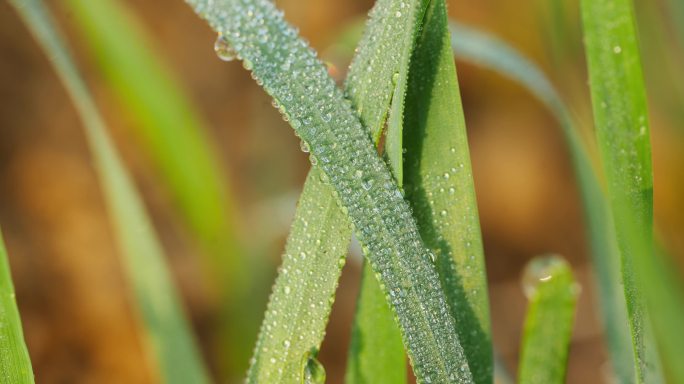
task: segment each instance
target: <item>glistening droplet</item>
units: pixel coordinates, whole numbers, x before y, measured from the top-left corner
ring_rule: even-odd
[[[325,370],[323,366],[316,358],[317,351],[315,349],[305,354],[304,359],[303,375],[302,382],[305,384],[324,384],[326,379],[326,374]]]
[[[221,60],[226,61],[234,61],[237,57],[237,52],[233,48],[225,37],[221,34],[219,34],[215,42],[214,46],[214,50],[217,55]]]
[[[537,291],[538,287],[542,284],[550,282],[554,277],[554,272],[566,266],[566,262],[562,258],[557,255],[550,255],[536,258],[530,261],[525,268],[521,281],[523,290],[528,299],[533,297]]]

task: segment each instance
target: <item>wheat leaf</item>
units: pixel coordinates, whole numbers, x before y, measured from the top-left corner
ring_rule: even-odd
[[[24,339],[20,317],[16,302],[15,294],[9,264],[2,234],[0,230],[0,352],[0,372],[5,381],[18,384],[34,384],[34,378],[29,354]]]
[[[284,21],[282,13],[269,1],[197,1],[189,1],[199,15],[208,20],[213,28],[224,36],[256,79],[275,100],[297,133],[311,150],[312,160],[325,174],[351,221],[373,269],[378,275],[399,319],[405,344],[419,380],[426,382],[473,382],[457,336],[454,332],[455,326],[430,253],[423,244],[409,209],[389,170],[377,153],[370,137],[352,107],[327,73],[326,67],[316,58],[315,54],[297,35],[296,31]],[[411,22],[420,15],[420,4],[406,3],[408,7],[404,13],[394,14],[396,18],[407,17]]]
[[[208,378],[165,262],[162,250],[140,199],[107,133],[104,123],[95,106],[44,4],[38,0],[11,0],[13,5],[49,58],[72,99],[83,122],[88,143],[95,161],[96,168],[124,257],[125,271],[131,281],[150,347],[159,365],[162,377],[167,383],[207,383]]]

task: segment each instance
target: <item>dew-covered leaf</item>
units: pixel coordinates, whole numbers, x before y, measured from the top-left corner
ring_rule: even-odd
[[[321,181],[321,171],[314,167],[306,180],[287,242],[285,252],[269,302],[247,378],[249,383],[279,383],[302,382],[304,369],[308,363],[310,351],[320,349],[335,292],[351,235],[351,230],[348,220],[340,208],[330,186]]]
[[[11,0],[13,5],[49,58],[73,101],[84,125],[86,137],[91,150],[96,168],[124,258],[123,263],[126,274],[131,282],[145,330],[146,343],[160,367],[160,374],[166,383],[207,383],[208,378],[189,326],[182,310],[179,298],[164,260],[162,249],[157,239],[142,202],[109,137],[104,123],[61,38],[47,9],[41,0]]]
[[[208,21],[215,30],[223,35],[241,58],[256,80],[274,99],[297,133],[310,149],[312,163],[317,164],[333,188],[352,224],[369,260],[398,316],[404,340],[416,374],[421,382],[473,382],[457,336],[454,332],[455,326],[430,253],[422,242],[409,208],[386,165],[377,153],[370,136],[342,92],[328,75],[326,67],[317,59],[314,52],[297,35],[296,30],[284,21],[283,14],[268,0],[241,1],[190,0],[196,12]],[[406,12],[395,13],[394,17],[408,17],[411,21],[420,16],[420,5],[406,3]]]
[[[404,179],[407,198],[412,206],[423,240],[435,255],[438,272],[456,324],[456,328],[475,382],[484,384],[492,381],[493,363],[487,286],[481,235],[464,118],[448,28],[446,1],[436,0],[430,2],[411,64],[405,114],[404,141]]]
[[[636,35],[632,4],[630,0],[583,0],[581,4],[583,24],[596,133],[608,187],[608,193],[616,236],[622,264],[622,276],[632,339],[636,380],[640,383],[655,383],[663,381],[659,360],[654,344],[645,303],[650,295],[643,290],[654,275],[653,260],[653,181],[646,97]]]
[[[573,327],[577,298],[580,290],[574,279],[570,266],[561,258],[557,256],[548,256],[541,258],[533,259],[525,269],[522,282],[524,291],[529,301],[525,323],[521,349],[520,366],[518,374],[518,384],[564,384],[567,366],[568,350]]]
[[[24,339],[21,321],[17,306],[10,268],[2,234],[0,231],[0,354],[0,371],[3,381],[19,384],[34,384],[33,372],[29,355]]]
[[[614,373],[621,383],[633,382],[634,378],[631,342],[623,291],[621,287],[620,262],[609,206],[600,185],[587,150],[578,133],[576,122],[558,93],[542,71],[533,63],[508,44],[493,36],[464,25],[452,22],[450,28],[452,32],[452,45],[456,58],[496,72],[522,85],[547,106],[562,128],[571,157],[584,207],[584,212],[587,222],[587,230],[599,293],[601,311]]]

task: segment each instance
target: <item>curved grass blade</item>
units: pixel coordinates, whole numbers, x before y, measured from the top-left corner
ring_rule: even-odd
[[[560,96],[551,83],[537,66],[505,42],[483,32],[464,25],[452,22],[450,28],[452,32],[452,45],[456,58],[494,71],[521,84],[549,108],[563,130],[571,157],[584,207],[584,212],[587,222],[587,230],[599,292],[600,306],[614,373],[620,383],[627,383],[634,381],[630,336],[623,291],[621,287],[620,262],[609,208],[585,146],[575,129],[577,125]]]
[[[213,259],[208,267],[214,274],[221,273],[217,280],[231,284],[226,290],[232,292],[245,290],[246,270],[238,252],[237,237],[230,221],[234,208],[222,171],[206,133],[205,125],[161,59],[155,55],[148,35],[123,5],[111,0],[92,1],[84,0],[68,0],[66,6],[102,71],[121,102],[136,121],[136,132],[156,165],[161,171],[187,223]]]
[[[225,176],[206,133],[206,127],[172,74],[151,48],[154,44],[146,32],[122,2],[110,0],[70,0],[63,3],[69,12],[107,80],[110,87],[124,108],[135,121],[133,129],[142,148],[156,166],[174,198],[178,209],[187,226],[199,241],[205,275],[209,277],[212,287],[217,287],[221,307],[218,337],[213,340],[219,352],[219,365],[231,372],[244,372],[257,330],[258,313],[255,306],[244,305],[254,291],[250,288],[261,282],[255,272],[255,263],[243,255],[233,223],[234,207]]]
[[[453,331],[455,327],[429,251],[424,247],[407,205],[390,172],[375,151],[372,141],[350,105],[328,75],[325,67],[303,41],[298,38],[295,30],[284,21],[282,13],[269,1],[217,1],[195,0],[190,2],[198,14],[207,19],[212,27],[223,35],[243,60],[243,64],[274,99],[297,133],[311,150],[313,163],[318,164],[334,188],[345,213],[349,215],[374,270],[384,284],[383,288],[399,318],[405,342],[417,376],[423,382],[473,382],[457,336]],[[409,4],[408,10],[395,17],[416,18],[420,7]]]
[[[132,283],[151,349],[159,364],[162,377],[166,383],[207,383],[208,378],[203,365],[166,265],[163,259],[163,254],[143,205],[106,131],[105,126],[59,35],[51,17],[40,0],[11,0],[13,5],[50,59],[73,101],[83,121],[87,139],[93,154],[97,171],[124,256],[124,267]]]
[[[580,290],[574,279],[570,266],[562,259],[556,256],[552,256],[532,260],[526,269],[523,279],[523,287],[528,298],[529,303],[524,328],[518,379],[519,384],[564,384],[567,365],[568,351],[573,325],[577,298]]]
[[[297,369],[302,362],[301,357],[320,346],[326,321],[329,315],[329,307],[325,307],[313,322],[308,309],[310,304],[315,304],[318,300],[331,301],[339,274],[339,269],[331,268],[337,264],[337,259],[344,256],[345,246],[350,240],[351,232],[345,215],[338,206],[314,204],[311,200],[316,201],[321,198],[315,190],[324,191],[328,189],[319,178],[313,177],[306,182],[299,206],[311,206],[306,209],[298,209],[295,219],[295,224],[299,221],[306,221],[308,234],[298,230],[297,225],[293,226],[286,249],[282,270],[288,270],[292,254],[306,253],[314,256],[298,263],[300,267],[318,271],[315,276],[326,276],[326,283],[313,289],[305,284],[300,297],[285,294],[285,288],[297,283],[280,276],[275,284],[264,324],[275,322],[279,325],[262,329],[252,365],[248,374],[248,380],[296,380],[301,370]],[[371,105],[361,114],[368,124],[376,129],[372,134],[378,143],[386,110],[386,105],[392,94],[392,88],[397,81],[398,62],[388,61],[374,50],[362,48],[350,72],[361,74],[356,79],[370,80],[374,83],[373,92],[366,92],[356,89],[358,93],[355,99],[358,103]],[[382,17],[402,10],[401,4],[393,9],[389,1],[381,1],[376,4],[369,23],[369,33],[380,34],[393,28],[400,29],[405,21],[401,19]],[[411,39],[397,39],[395,35],[389,35],[387,41],[394,45],[395,51],[405,50],[402,61],[409,62]],[[365,298],[362,303],[371,302],[389,312],[384,296],[380,295],[380,304],[376,302],[380,288],[375,286],[369,296],[362,293]],[[371,72],[373,76],[366,79],[359,63],[380,62],[381,71]],[[400,336],[396,336],[399,347],[394,354],[399,357],[392,365],[395,369],[387,377],[396,377],[396,366],[405,366]],[[372,270],[366,265],[364,285],[375,284]],[[307,329],[299,343],[293,346],[289,336],[295,333],[301,333],[301,329]],[[378,334],[373,333],[372,338],[364,337],[364,347],[373,346]],[[399,333],[390,316],[389,321],[390,332]],[[282,319],[283,308],[287,308],[289,319]],[[348,90],[356,83],[348,79],[346,86]],[[329,221],[317,220],[316,216],[331,217]],[[325,250],[325,246],[337,249],[336,254]],[[262,364],[263,360],[271,362],[273,357],[276,363]],[[340,237],[330,237],[328,233],[337,233]],[[297,249],[293,251],[291,244],[298,244]],[[406,29],[409,37],[412,29]],[[334,201],[334,195],[327,196]],[[376,92],[383,88],[385,92]],[[381,108],[371,108],[377,105]],[[376,351],[375,355],[382,354]]]
[[[24,340],[20,316],[17,308],[14,289],[6,251],[1,231],[0,232],[0,352],[0,373],[4,381],[19,384],[34,384],[34,378],[29,354]]]
[[[635,374],[638,383],[654,383],[663,381],[644,303],[648,296],[643,290],[653,273],[652,265],[653,249],[653,182],[645,90],[636,36],[632,5],[630,0],[582,0],[581,5],[596,133],[607,181],[610,204],[622,262],[622,273],[633,344]]]

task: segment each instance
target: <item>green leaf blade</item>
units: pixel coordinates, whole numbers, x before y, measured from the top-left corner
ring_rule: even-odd
[[[83,122],[87,140],[93,155],[98,176],[102,185],[105,198],[124,259],[123,265],[127,276],[131,282],[145,329],[149,348],[160,367],[160,374],[167,383],[208,383],[208,376],[183,311],[169,272],[163,258],[163,252],[141,201],[107,133],[104,123],[95,106],[47,10],[40,0],[12,0],[12,4],[47,55],[72,99]]]
[[[401,384],[407,382],[406,361],[400,331],[394,319],[394,315],[388,303],[370,266],[365,263],[362,274],[361,289],[358,297],[352,332],[352,339],[348,356],[348,361],[345,379],[345,384],[362,384],[366,383],[383,384]]]
[[[34,379],[32,367],[28,351],[24,339],[21,321],[15,298],[15,293],[3,238],[1,230],[0,233],[0,352],[0,372],[2,373],[3,379],[9,382],[19,384],[34,384]]]
[[[135,131],[169,186],[184,217],[212,258],[209,269],[224,276],[219,279],[230,284],[230,291],[245,289],[244,273],[235,273],[246,270],[240,261],[235,231],[229,219],[234,209],[225,178],[206,133],[206,127],[167,68],[151,48],[152,44],[144,30],[123,5],[111,0],[96,1],[78,0],[68,0],[67,7],[104,74],[120,101],[135,120]]]
[[[587,223],[587,230],[599,293],[601,312],[614,373],[621,383],[634,382],[633,362],[631,350],[631,337],[629,329],[620,273],[620,257],[616,242],[610,209],[600,185],[586,147],[578,133],[577,125],[559,94],[545,75],[536,65],[508,44],[488,34],[458,23],[452,23],[450,28],[452,32],[452,46],[456,58],[496,72],[519,83],[532,93],[540,102],[547,106],[562,128],[571,157],[584,207],[584,212]]]
[[[456,331],[463,346],[475,383],[492,383],[493,362],[487,286],[481,235],[464,118],[455,66],[451,49],[445,0],[430,2],[425,18],[425,23],[414,54],[411,69],[409,91],[406,102],[406,115],[404,135],[406,192],[416,217],[422,238],[437,258],[437,267],[442,285],[447,295],[451,312],[456,321]]]
[[[453,332],[455,326],[447,305],[430,253],[423,245],[409,209],[386,166],[376,153],[371,139],[341,92],[327,74],[325,66],[317,60],[314,53],[298,38],[294,29],[284,22],[282,15],[269,0],[216,2],[190,1],[197,13],[207,19],[214,29],[226,37],[242,58],[244,64],[277,102],[292,124],[296,133],[311,147],[312,159],[328,177],[353,224],[360,242],[365,246],[374,270],[378,274],[400,320],[403,336],[417,376],[426,382],[468,382],[472,381],[458,338]],[[415,7],[411,12],[413,17],[417,16]]]
[[[618,246],[621,254],[622,273],[633,344],[635,373],[637,382],[662,382],[663,380],[645,306],[648,295],[642,291],[653,274],[651,258],[653,253],[653,181],[646,97],[631,0],[600,0],[595,1],[582,1],[582,14],[596,133],[608,187],[608,193]]]
[[[579,289],[574,279],[570,266],[562,259],[556,256],[532,260],[528,265],[523,278],[523,287],[529,299],[529,303],[524,328],[518,380],[519,384],[561,384],[565,382],[568,352]]]
[[[319,349],[325,330],[326,321],[328,317],[351,235],[351,228],[347,219],[340,209],[331,187],[321,181],[321,172],[314,167],[310,173],[304,186],[278,275],[276,280],[248,374],[247,383],[280,383],[301,382],[308,354]]]

